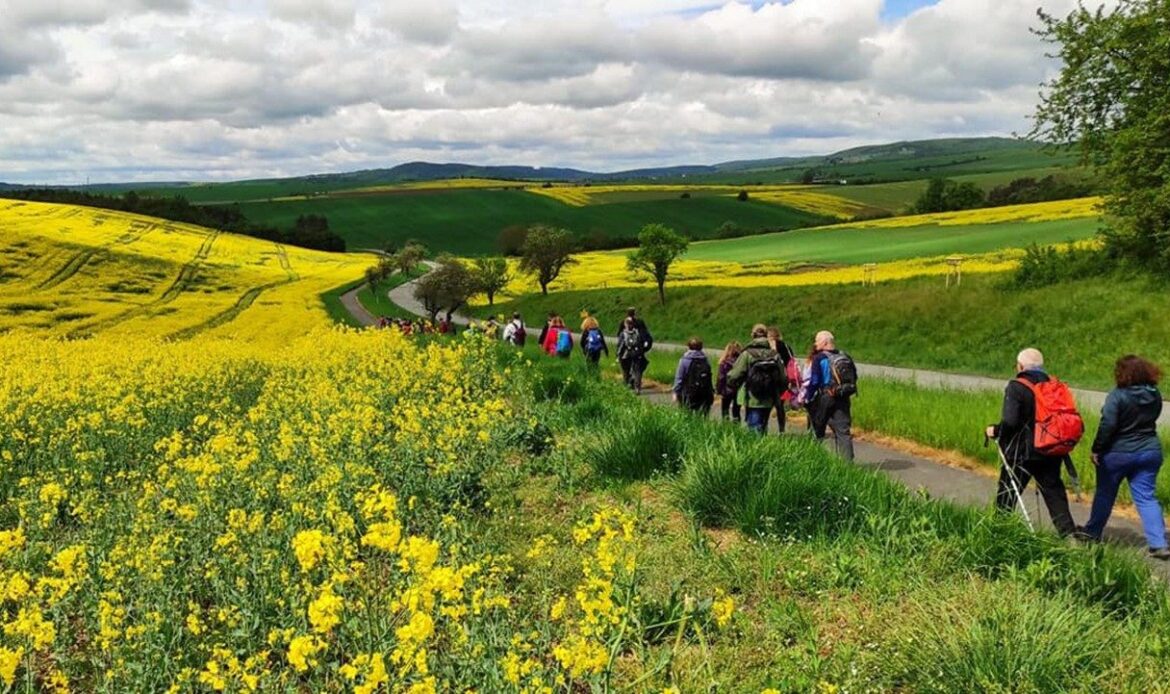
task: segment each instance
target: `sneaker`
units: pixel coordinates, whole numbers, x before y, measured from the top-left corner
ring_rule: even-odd
[[[1163,561],[1170,560],[1170,548],[1163,547],[1161,548],[1150,548],[1148,553],[1151,558]]]

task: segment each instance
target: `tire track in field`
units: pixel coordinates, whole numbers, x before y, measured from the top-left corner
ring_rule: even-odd
[[[193,257],[181,267],[174,280],[160,296],[151,301],[87,326],[75,328],[67,334],[68,339],[76,339],[91,336],[100,330],[108,329],[125,321],[144,314],[150,310],[169,303],[177,298],[187,289],[210,254],[213,246],[221,232],[216,231],[206,235]]]
[[[188,339],[202,332],[216,328],[233,320],[252,305],[263,292],[298,281],[300,277],[291,266],[285,247],[280,244],[275,244],[278,261],[281,267],[286,272],[286,278],[250,288],[243,293],[232,306],[200,323],[175,332],[165,338],[171,340],[183,340]]]
[[[133,244],[158,225],[139,221],[133,221],[124,234],[101,246],[88,248],[75,254],[55,272],[35,287],[36,290],[45,290],[57,287],[70,279],[92,260],[106,256],[110,248],[115,245],[128,245]]]

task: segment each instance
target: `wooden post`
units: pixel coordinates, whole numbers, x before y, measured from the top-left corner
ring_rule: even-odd
[[[863,286],[876,286],[876,275],[877,263],[867,263],[863,265]]]
[[[961,265],[964,257],[959,256],[949,256],[945,260],[949,267],[946,277],[946,286],[950,288],[953,279],[956,287],[961,286]]]

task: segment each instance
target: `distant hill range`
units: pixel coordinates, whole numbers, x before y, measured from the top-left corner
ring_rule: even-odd
[[[590,181],[727,182],[737,183],[799,181],[851,179],[853,183],[920,179],[933,176],[1035,168],[1071,164],[1071,156],[1047,154],[1041,144],[1012,138],[988,137],[910,141],[858,147],[823,156],[789,157],[733,161],[710,165],[688,165],[599,172],[568,168],[519,166],[515,165],[489,166],[459,163],[409,162],[389,168],[276,179],[257,179],[215,184],[188,182],[115,183],[66,187],[113,193],[129,190],[165,190],[194,186],[250,186],[269,185],[313,191],[339,190],[369,186],[458,178],[479,178],[529,181],[584,182]],[[23,187],[0,183],[0,190]]]

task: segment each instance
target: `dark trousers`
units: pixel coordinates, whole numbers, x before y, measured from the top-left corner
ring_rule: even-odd
[[[643,373],[649,361],[639,358],[637,359],[625,359],[619,360],[623,375],[623,380],[626,386],[640,394],[642,387]]]
[[[846,397],[835,397],[823,392],[814,399],[809,409],[809,419],[816,438],[820,440],[826,439],[826,428],[831,428],[834,434],[835,451],[840,457],[850,461],[854,460],[854,448],[851,430],[851,400]]]
[[[777,402],[775,406],[775,410],[777,415],[778,432],[783,434],[786,430],[786,421],[785,404],[783,400],[777,398]]]
[[[729,419],[729,412],[732,419],[738,423],[741,419],[741,406],[735,395],[730,396],[721,396],[721,407],[722,419]]]
[[[1076,529],[1071,514],[1066,490],[1061,474],[1063,460],[1059,458],[1039,459],[1002,467],[997,490],[996,505],[1000,510],[1012,512],[1018,502],[1016,494],[1012,487],[1010,476],[1013,471],[1021,494],[1030,480],[1034,479],[1057,532],[1062,536],[1070,534]]]

